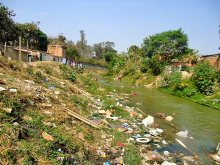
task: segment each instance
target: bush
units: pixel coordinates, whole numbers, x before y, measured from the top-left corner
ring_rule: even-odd
[[[148,67],[149,65],[147,60],[143,60],[142,62],[141,60],[141,65],[140,66],[141,72],[146,73],[148,71]]]
[[[181,67],[181,71],[185,71],[190,72],[190,67],[189,66],[185,66],[185,65]]]
[[[193,71],[192,81],[193,81],[200,91],[200,92],[205,94],[206,95],[212,95],[213,93],[213,86],[218,75],[217,76],[217,71],[206,62],[201,62],[197,65],[196,65]]]
[[[161,79],[159,83],[159,86],[163,88],[168,87],[171,85],[175,86],[175,88],[179,88],[181,83],[181,73],[179,72],[174,71],[170,72],[163,72]]]
[[[68,78],[68,80],[72,81],[70,82],[75,82],[76,80],[76,72],[75,74],[72,70],[72,72],[70,72],[70,74]]]

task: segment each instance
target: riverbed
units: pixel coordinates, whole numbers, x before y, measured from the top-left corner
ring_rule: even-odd
[[[147,115],[155,116],[156,113],[165,113],[166,115],[170,115],[175,119],[172,123],[179,131],[183,131],[187,130],[189,132],[189,136],[194,138],[179,138],[191,151],[199,156],[199,160],[201,160],[205,165],[210,164],[215,164],[213,160],[209,157],[208,153],[216,153],[215,149],[217,145],[220,141],[220,110],[210,108],[193,102],[184,98],[177,97],[164,92],[160,91],[156,89],[150,89],[140,86],[131,85],[123,82],[119,82],[115,80],[107,78],[99,78],[98,81],[106,87],[113,89],[118,93],[125,93],[130,94],[134,92],[138,94],[135,96],[131,96],[131,101],[126,104],[132,107],[138,107]],[[184,152],[184,151],[179,144],[178,146],[174,140],[177,136],[175,130],[169,128],[170,123],[159,121],[160,127],[165,130],[166,134],[171,134],[173,140],[171,144],[164,148],[164,150],[168,150],[171,152]]]

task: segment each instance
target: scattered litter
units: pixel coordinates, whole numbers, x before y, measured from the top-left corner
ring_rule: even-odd
[[[107,117],[105,118],[112,119],[114,121],[118,120],[118,117]]]
[[[17,92],[17,89],[11,89],[8,91],[15,93]]]
[[[148,160],[152,160],[156,161],[161,162],[162,158],[162,156],[155,150],[153,151],[148,151],[146,157]]]
[[[158,134],[156,130],[155,129],[151,129],[149,132],[150,134],[154,136],[158,136]]]
[[[149,137],[147,138],[151,137],[151,134],[144,134],[144,137]]]
[[[106,114],[106,111],[104,110],[99,110],[99,112],[98,110],[99,114]]]
[[[34,81],[28,80],[23,80],[27,83],[34,84]]]
[[[40,105],[44,108],[51,108],[52,106],[52,104],[44,103],[43,103]]]
[[[110,165],[110,163],[109,162],[105,162],[105,164],[103,165]]]
[[[142,105],[142,103],[137,102],[136,105]]]
[[[142,120],[142,122],[145,126],[146,128],[148,125],[152,125],[154,122],[154,118],[152,116],[148,115],[148,117]]]
[[[210,157],[217,162],[219,162],[220,164],[220,156],[216,155],[218,154],[212,155],[214,154],[209,154]]]
[[[157,113],[156,116],[157,118],[161,118],[165,119],[166,118],[166,114],[164,113]]]
[[[165,120],[170,122],[173,121],[173,117],[171,116],[167,116],[165,119]]]
[[[49,111],[43,111],[44,115],[45,114],[51,115],[53,113]]]
[[[53,89],[55,87],[51,85],[47,86],[51,89]]]
[[[188,135],[188,131],[187,130],[185,131],[181,131],[177,133],[176,134],[181,137],[184,138],[186,138]]]
[[[164,156],[168,157],[167,156],[169,155],[169,151],[164,151]]]
[[[13,126],[16,126],[21,125],[19,123],[15,122],[14,121]]]
[[[53,92],[57,95],[60,95],[60,91],[55,91]]]
[[[142,137],[140,136],[142,135],[138,134],[134,136],[135,139],[140,138]]]
[[[112,114],[111,111],[107,110],[106,113],[106,117],[111,117]]]
[[[8,113],[11,113],[12,111],[12,109],[10,108],[1,108],[0,106],[0,109]]]
[[[163,139],[162,144],[169,144],[164,140]]]
[[[126,146],[126,145],[120,142],[117,142],[118,147],[119,146],[123,146],[122,147]]]
[[[43,131],[42,135],[44,138],[44,139],[53,141],[54,140],[52,136],[44,132]]]
[[[160,165],[176,165],[176,163],[170,163],[166,161],[165,161]]]
[[[6,89],[0,86],[0,91],[5,91]]]
[[[58,149],[58,152],[61,152],[61,149]]]
[[[176,141],[186,149],[187,149],[187,147],[183,142],[178,139],[175,139]]]
[[[148,138],[137,138],[136,141],[140,143],[147,143],[151,140]]]
[[[156,128],[156,132],[159,133],[163,133],[163,130],[162,129]]]

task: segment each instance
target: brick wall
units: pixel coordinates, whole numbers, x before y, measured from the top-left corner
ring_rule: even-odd
[[[65,57],[66,53],[66,48],[62,46],[58,45],[48,45],[47,52],[51,54],[53,56],[61,57]]]

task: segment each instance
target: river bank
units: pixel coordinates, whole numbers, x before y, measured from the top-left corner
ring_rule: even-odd
[[[161,112],[170,115],[174,118],[173,124],[180,130],[187,130],[194,139],[185,138],[181,138],[184,144],[197,154],[198,154],[204,164],[216,164],[209,158],[209,153],[216,153],[215,148],[219,141],[220,135],[220,128],[218,125],[218,120],[220,116],[219,110],[210,108],[193,102],[189,100],[179,97],[174,96],[164,92],[158,90],[154,88],[148,88],[133,84],[133,85],[124,82],[120,82],[108,77],[108,78],[101,79],[98,81],[105,86],[109,88],[115,89],[118,93],[128,93],[135,92],[138,94],[127,104],[130,106],[138,107],[144,112],[149,115],[155,116],[156,113]],[[159,119],[159,124],[161,124],[161,128],[172,137],[171,139],[175,138],[177,131],[171,131],[166,122],[161,122]],[[177,147],[175,143],[172,143],[164,149],[171,149],[167,151],[171,151],[174,149],[179,152],[180,145]]]
[[[171,153],[166,153],[166,157],[163,158],[164,152],[151,152],[155,149],[163,145],[162,141],[165,140],[168,144],[170,139],[163,135],[165,130],[153,128],[152,123],[144,127],[143,120],[147,115],[143,114],[138,108],[125,105],[136,96],[133,92],[119,93],[115,90],[106,88],[96,81],[94,72],[90,70],[74,70],[61,64],[54,62],[38,62],[27,64],[28,63],[17,62],[1,57],[0,63],[1,91],[0,99],[1,145],[1,150],[0,159],[2,164],[10,163],[15,164],[55,164],[59,163],[92,164],[144,164],[144,162],[152,164],[155,162],[162,163],[166,160],[170,162],[175,162],[179,152]],[[139,137],[147,138],[149,142],[142,143],[138,142]],[[188,161],[184,157],[179,159],[179,162]],[[152,157],[155,153],[157,155],[156,159]],[[193,155],[184,155],[188,157]],[[143,136],[147,133],[147,137]]]

